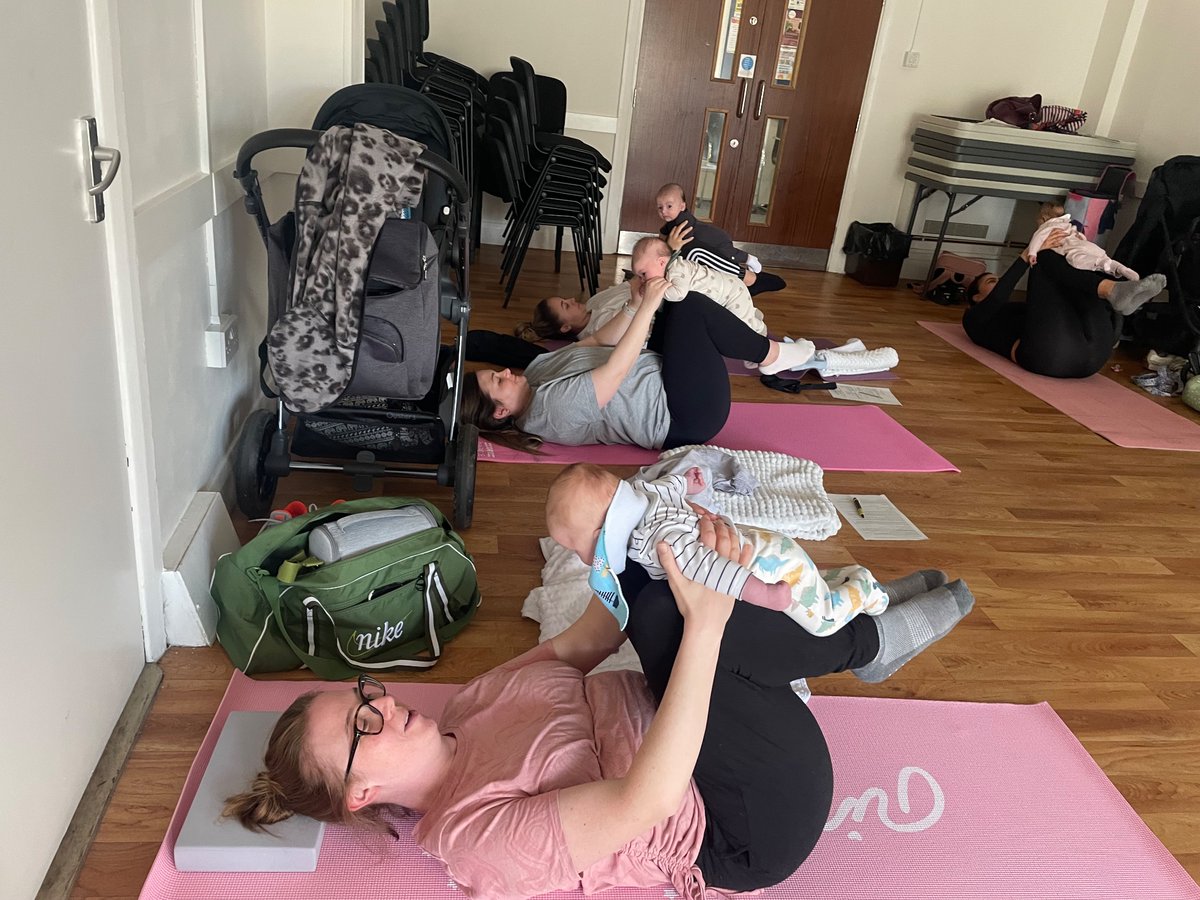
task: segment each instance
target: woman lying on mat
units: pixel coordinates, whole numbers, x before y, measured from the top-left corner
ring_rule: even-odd
[[[612,333],[613,323],[620,323],[620,318],[631,319],[641,300],[641,281],[635,278],[601,291],[585,301],[563,297],[548,297],[536,303],[531,321],[519,327],[518,336],[528,336],[534,340],[577,340],[600,345],[614,345],[621,335]]]
[[[599,292],[584,303],[574,298],[552,297],[541,300],[535,307],[532,320],[517,327],[513,335],[479,330],[471,330],[467,335],[466,356],[468,360],[521,369],[527,368],[534,358],[551,351],[535,341],[548,340],[576,341],[582,345],[615,346],[640,304],[640,281],[634,279]]]
[[[467,342],[467,360],[523,369],[538,356],[549,351],[537,341],[566,340],[594,346],[615,346],[635,313],[641,298],[641,280],[636,277],[600,292],[585,301],[572,298],[555,296],[542,299],[536,304],[530,321],[518,326],[512,336],[485,331],[470,331]],[[702,265],[742,277],[740,268],[719,258],[701,246],[689,247],[684,256]],[[749,288],[750,295],[783,289],[787,285],[780,277],[763,272]],[[690,241],[691,226],[685,223],[673,229],[667,241],[672,250],[677,251]]]
[[[974,281],[962,322],[965,331],[974,343],[1008,358],[1030,372],[1058,378],[1082,378],[1097,373],[1107,361],[1119,336],[1121,316],[1131,314],[1165,288],[1165,276],[1154,274],[1137,281],[1116,281],[1097,271],[1076,270],[1054,248],[1061,246],[1066,238],[1060,230],[1048,237],[1033,261],[1026,250],[1001,277],[987,272]],[[1025,303],[1010,300],[1015,285],[1026,272],[1030,272]]]
[[[814,847],[830,811],[833,783],[828,749],[816,719],[789,685],[793,679],[849,669],[865,681],[880,681],[952,629],[974,602],[960,581],[944,587],[941,572],[919,572],[886,586],[895,604],[878,618],[859,618],[831,637],[816,637],[778,613],[739,602],[682,577],[666,544],[658,552],[668,581],[621,577],[632,602],[627,631],[647,674],[621,670],[583,677],[626,638],[597,597],[565,632],[469,683],[448,702],[439,724],[395,702],[380,683],[362,676],[357,689],[312,693],[299,698],[279,719],[267,748],[266,767],[249,791],[228,801],[226,813],[257,829],[298,813],[329,822],[389,828],[381,817],[392,806],[421,815],[412,833],[422,848],[439,859],[466,897],[526,897],[558,890],[653,886],[668,880],[682,897],[702,899],[706,886],[745,891],[775,884],[791,875]],[[741,557],[737,541],[720,521],[706,515],[702,540],[731,560]]]
[[[599,346],[615,346],[640,303],[642,281],[635,275],[630,280],[600,292],[583,303],[574,298],[551,297],[541,300],[535,307],[531,321],[518,329],[517,335],[532,340],[574,339]],[[739,266],[728,262],[701,245],[688,248],[685,257],[706,268],[712,268],[740,279],[743,274]],[[781,289],[787,285],[777,276],[763,272],[748,288],[751,295]],[[686,244],[691,244],[691,226],[685,222],[671,232],[666,241],[672,251],[677,252]],[[694,251],[698,255],[694,257],[687,255]],[[626,319],[618,318],[623,313]]]
[[[534,358],[523,377],[508,370],[482,370],[463,381],[462,416],[504,444],[531,451],[544,439],[566,445],[625,444],[655,449],[707,442],[722,429],[730,412],[731,392],[724,357],[754,362],[765,375],[812,363],[816,354],[813,342],[778,343],[756,333],[733,314],[697,292],[659,310],[668,282],[658,277],[645,285],[641,302],[615,347],[571,346]],[[658,352],[642,351],[649,335],[649,347]]]

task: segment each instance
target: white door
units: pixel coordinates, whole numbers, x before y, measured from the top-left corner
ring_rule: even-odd
[[[83,3],[17,3],[7,4],[0,46],[0,81],[6,125],[0,151],[3,192],[0,256],[4,295],[3,436],[0,447],[5,515],[1,526],[6,570],[0,595],[4,636],[4,669],[10,680],[0,696],[0,717],[6,724],[0,750],[5,815],[0,815],[0,897],[29,897],[35,893],[144,662],[120,372],[106,252],[107,225],[85,222],[76,119],[95,112],[87,19]]]
[[[237,149],[248,136],[266,128],[265,22],[263,0],[89,0],[97,38],[97,75],[103,109],[121,135],[128,168],[121,186],[126,214],[114,234],[120,290],[118,308],[128,313],[124,334],[135,363],[126,373],[137,408],[131,441],[141,477],[135,480],[135,526],[160,570],[164,549],[177,530],[188,531],[184,516],[198,491],[220,490],[228,476],[231,447],[248,409],[261,399],[257,384],[254,348],[262,335],[265,306],[261,248],[231,175]],[[206,328],[234,316],[241,346],[225,367],[209,367],[205,351]],[[168,633],[161,603],[143,609],[148,656],[157,658],[169,639],[194,644],[196,631]],[[182,598],[186,610],[206,597]]]

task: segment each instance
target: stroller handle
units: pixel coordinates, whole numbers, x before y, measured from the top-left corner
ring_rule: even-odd
[[[273,129],[256,134],[247,139],[240,148],[232,176],[240,181],[253,171],[250,167],[254,157],[259,153],[269,149],[290,148],[311,149],[323,132],[312,129],[283,128]],[[468,197],[468,190],[464,177],[447,159],[427,149],[418,158],[418,165],[433,172],[446,180],[457,198]]]
[[[246,195],[246,208],[254,216],[265,241],[270,223],[261,199],[257,173],[251,166],[255,155],[266,150],[285,148],[311,149],[324,132],[313,129],[284,128],[269,130],[253,135],[244,142],[238,153],[233,176],[241,184]],[[450,161],[426,148],[417,161],[418,166],[432,172],[446,180],[459,207],[458,230],[468,229],[471,197],[465,178]]]
[[[241,180],[251,171],[250,165],[257,154],[266,150],[281,148],[299,148],[307,151],[315,144],[322,132],[311,129],[284,128],[268,130],[254,135],[245,141],[239,150],[233,174],[236,179]]]

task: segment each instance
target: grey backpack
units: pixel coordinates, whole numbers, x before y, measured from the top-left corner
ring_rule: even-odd
[[[346,396],[361,395],[402,399],[421,399],[428,393],[435,375],[439,344],[439,280],[438,247],[429,229],[422,221],[392,218],[386,221],[378,237],[370,264],[360,327],[359,346]]]

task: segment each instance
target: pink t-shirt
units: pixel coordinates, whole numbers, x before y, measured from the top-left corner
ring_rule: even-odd
[[[703,898],[705,882],[694,864],[705,829],[704,807],[693,783],[675,814],[580,873],[573,869],[558,811],[558,789],[625,775],[655,712],[642,674],[624,671],[600,673],[585,679],[577,669],[557,661],[541,661],[514,670],[489,672],[469,683],[447,705],[441,719],[442,730],[457,737],[455,770],[413,832],[420,846],[443,861],[450,875],[468,897],[524,898],[556,890],[582,889],[588,894],[616,886],[655,886],[669,881],[683,898]]]

